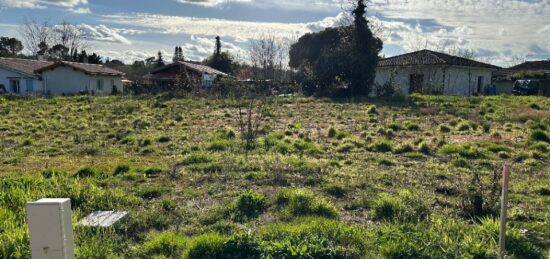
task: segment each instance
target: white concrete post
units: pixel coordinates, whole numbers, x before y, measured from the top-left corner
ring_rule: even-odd
[[[71,219],[71,208],[70,199],[46,199],[41,199],[35,202],[27,202],[27,213],[28,225],[30,233],[30,247],[32,259],[74,259],[74,240]]]
[[[505,244],[506,240],[506,230],[507,212],[508,194],[510,175],[510,167],[509,163],[504,165],[503,174],[502,186],[501,207],[500,220],[499,243],[499,258],[504,259],[506,252]]]

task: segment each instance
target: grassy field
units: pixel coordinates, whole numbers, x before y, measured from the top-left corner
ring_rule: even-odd
[[[548,258],[550,249],[550,99],[535,97],[449,97],[413,96],[405,101],[386,102],[378,101],[352,102],[337,100],[298,98],[270,99],[265,120],[260,125],[261,135],[252,148],[244,149],[236,119],[236,102],[231,100],[187,99],[162,99],[154,97],[76,97],[18,100],[0,99],[0,258],[29,258],[25,202],[44,197],[66,197],[72,200],[77,252],[79,258],[374,258],[494,258],[497,247],[500,180],[503,162],[513,161],[509,211],[508,251],[511,258]],[[127,210],[130,217],[113,228],[99,229],[77,226],[76,221],[94,210]]]

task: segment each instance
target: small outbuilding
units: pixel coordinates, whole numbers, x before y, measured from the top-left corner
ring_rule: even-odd
[[[53,64],[53,62],[13,58],[0,58],[0,93],[23,94],[27,95],[40,94],[43,92],[43,82],[40,74],[35,72],[36,70]]]
[[[464,58],[428,50],[419,51],[380,60],[376,72],[375,85],[378,87],[389,83],[393,83],[399,86],[402,93],[406,94],[419,93],[438,94],[462,96],[469,96],[482,94],[489,90],[492,82],[492,73],[500,67]]]
[[[119,93],[123,93],[123,85],[122,80],[125,73],[100,65],[60,61],[36,70],[35,73],[41,74],[43,82],[43,92],[46,94],[57,95],[70,94],[87,93],[95,95],[107,95],[115,92]]]
[[[210,88],[216,79],[216,78],[228,76],[227,74],[208,66],[197,63],[199,62],[178,61],[152,71],[144,77],[147,84],[159,89],[167,89],[177,84],[179,79],[180,80],[187,83],[194,87]]]

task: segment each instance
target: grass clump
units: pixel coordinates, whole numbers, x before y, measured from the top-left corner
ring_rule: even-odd
[[[532,142],[543,142],[550,143],[550,138],[547,133],[541,130],[533,130],[529,136],[529,140]]]
[[[227,238],[223,237],[215,232],[210,234],[205,234],[192,239],[189,243],[188,249],[185,254],[184,258],[191,259],[207,259],[224,258],[224,249]]]
[[[369,148],[371,151],[380,152],[392,152],[393,148],[393,142],[389,141],[391,140],[383,139],[381,139],[374,142],[374,143],[369,146]]]
[[[266,197],[262,194],[252,190],[248,190],[240,194],[235,204],[235,208],[239,216],[243,218],[253,218],[257,217],[264,212],[267,207],[267,202]]]
[[[142,256],[151,258],[155,256],[163,256],[167,258],[179,258],[184,252],[186,247],[187,241],[185,238],[172,231],[167,231],[163,232],[150,234],[146,241],[143,245],[141,251]]]
[[[312,191],[303,189],[283,189],[278,194],[275,202],[285,217],[319,216],[329,218],[337,218],[338,213],[335,207],[331,203],[320,197],[317,197]]]

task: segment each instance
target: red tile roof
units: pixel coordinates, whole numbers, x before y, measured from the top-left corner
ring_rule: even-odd
[[[32,76],[37,74],[34,72],[39,69],[53,64],[53,62],[45,61],[41,61],[28,59],[10,58],[0,58],[0,67],[17,72]]]
[[[213,75],[227,76],[227,74],[211,67],[193,62],[187,62],[179,61],[174,63],[173,63],[155,70],[151,71],[151,74],[155,74],[179,64],[193,71],[197,72],[201,74],[205,73]]]
[[[64,66],[73,68],[73,69],[81,71],[87,74],[94,75],[102,75],[119,76],[123,76],[124,73],[114,69],[106,67],[102,65],[93,64],[79,63],[62,61],[60,62],[56,62],[48,66],[40,68],[35,71],[36,73],[40,73],[44,71],[53,69],[55,68]]]
[[[378,66],[381,67],[404,66],[427,65],[447,65],[454,66],[477,67],[495,69],[499,69],[499,67],[493,65],[480,62],[473,60],[446,54],[429,50],[422,50],[379,60]]]

